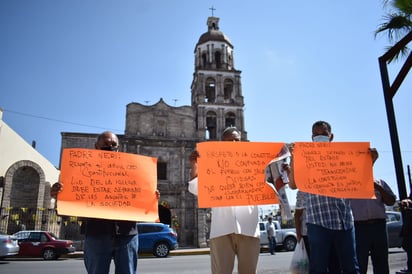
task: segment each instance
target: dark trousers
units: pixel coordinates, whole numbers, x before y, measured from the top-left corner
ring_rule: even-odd
[[[389,274],[388,253],[388,247],[386,227],[386,223],[385,219],[380,220],[375,223],[369,223],[355,222],[356,250],[360,273],[362,274],[366,274],[368,270],[368,263],[369,255],[370,253],[373,269],[373,274]]]
[[[332,254],[336,254],[337,256],[336,268],[342,268],[340,273],[349,274],[358,274],[359,270],[356,255],[354,228],[347,230],[331,230],[318,225],[307,223],[308,232],[308,236],[310,247],[310,274],[317,274],[334,273],[335,270],[332,270],[330,265]]]
[[[271,236],[273,237],[268,237],[269,247],[269,252],[272,254],[276,253],[275,252],[276,244],[276,240],[275,236]]]

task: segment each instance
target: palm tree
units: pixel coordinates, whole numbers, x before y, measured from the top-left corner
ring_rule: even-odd
[[[384,17],[385,22],[378,26],[378,28],[375,32],[375,37],[381,33],[387,33],[389,42],[395,45],[410,33],[412,29],[412,0],[384,0],[384,6],[386,7],[390,6],[389,11]],[[406,44],[398,49],[399,51],[388,61],[389,63],[394,60],[396,60],[401,56],[406,56],[410,51]],[[389,46],[388,50],[391,48]]]

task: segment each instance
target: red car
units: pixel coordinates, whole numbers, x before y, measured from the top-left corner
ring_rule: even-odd
[[[58,259],[61,255],[74,252],[75,248],[73,245],[73,241],[69,240],[61,240],[56,237],[53,233],[45,231],[20,231],[12,235],[18,239],[18,243],[20,248],[18,256],[31,257],[42,257],[46,260],[54,260]]]

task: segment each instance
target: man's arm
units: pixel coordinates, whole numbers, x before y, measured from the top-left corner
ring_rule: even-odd
[[[294,219],[295,223],[297,239],[297,240],[299,243],[302,236],[301,231],[302,230],[301,217],[303,213],[304,209],[295,209]]]
[[[396,200],[396,196],[391,190],[389,186],[383,180],[379,180],[379,182],[375,181],[374,183],[374,187],[381,193],[382,199],[384,204],[390,206],[395,204]]]
[[[197,151],[195,150],[190,154],[189,159],[191,168],[190,171],[190,180],[188,184],[188,191],[197,196],[198,194],[198,184],[197,177],[198,173],[197,158],[199,155]]]
[[[293,189],[297,189],[296,182],[295,184],[294,171],[294,163],[293,154],[292,154],[290,162],[288,174],[289,178],[289,183],[288,183],[290,188]]]
[[[199,156],[198,152],[195,150],[194,150],[189,157],[190,165],[191,165],[190,174],[190,180],[195,179],[193,178],[197,177],[198,173],[197,159]]]

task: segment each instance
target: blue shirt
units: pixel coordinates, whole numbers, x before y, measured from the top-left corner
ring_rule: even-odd
[[[307,193],[306,198],[306,222],[309,223],[321,226],[328,229],[335,230],[348,230],[352,228],[354,224],[352,212],[349,199],[328,197],[314,194]]]

